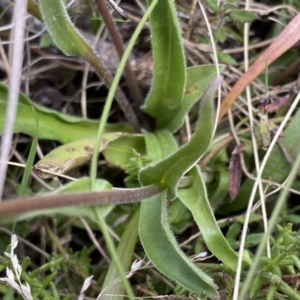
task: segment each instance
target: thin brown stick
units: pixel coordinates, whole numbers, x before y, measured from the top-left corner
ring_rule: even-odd
[[[95,0],[95,1],[105,23],[114,44],[116,48],[116,50],[120,58],[123,56],[124,50],[124,46],[121,37],[114,21],[110,14],[105,1],[103,0]],[[140,105],[143,103],[143,98],[137,82],[129,63],[127,60],[125,67],[126,80],[133,96],[137,104]]]
[[[140,132],[140,125],[135,113],[126,96],[119,86],[118,85],[115,95],[115,100],[116,98],[118,104],[123,112],[127,120],[131,125],[133,128],[135,132]],[[85,55],[84,59],[92,66],[99,77],[101,80],[102,78],[105,83],[106,87],[108,88],[110,87],[113,80],[113,78],[99,58],[97,56],[91,47],[89,47],[89,50]]]

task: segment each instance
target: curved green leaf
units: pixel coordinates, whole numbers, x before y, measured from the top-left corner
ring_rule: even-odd
[[[157,131],[153,133],[145,132],[144,133],[146,148],[147,157],[153,161],[157,161],[164,158],[173,153],[178,149],[178,146],[171,132],[166,130],[160,130],[162,131]]]
[[[219,11],[219,9],[218,4],[216,0],[205,0],[205,2],[208,6],[214,13],[218,13]]]
[[[95,136],[87,138],[78,140],[65,144],[55,149],[50,152],[44,157],[34,165],[34,170],[41,178],[46,179],[54,177],[55,175],[46,172],[48,171],[53,172],[59,174],[64,174],[71,170],[87,163],[91,158],[95,149],[96,145],[96,140]],[[116,133],[105,133],[102,139],[97,153],[105,149],[110,142],[116,140],[124,134],[115,132]]]
[[[163,191],[162,193],[146,200],[141,203],[139,233],[141,242],[148,257],[157,269],[163,274],[174,281],[181,286],[188,290],[198,294],[205,292],[208,297],[216,297],[216,289],[212,279],[193,264],[185,254],[180,249],[169,226],[166,202],[166,191]]]
[[[96,135],[98,128],[98,121],[86,119],[60,113],[54,110],[38,105],[31,101],[27,96],[20,92],[16,118],[14,126],[14,133],[18,133],[20,132],[25,133],[31,136],[35,136],[36,128],[36,121],[32,113],[32,107],[34,107],[39,124],[39,128],[38,137],[41,138],[57,140],[62,143],[66,143],[93,135]],[[5,121],[5,114],[7,105],[8,93],[8,87],[0,82],[0,133],[3,133]],[[126,132],[130,131],[130,125],[123,123],[113,125],[107,124],[105,128],[105,132],[126,131]]]
[[[216,67],[215,65],[203,65],[199,66],[195,66],[187,68],[187,81],[185,90],[183,100],[180,106],[173,114],[173,116],[165,126],[167,128],[171,131],[175,131],[179,129],[183,124],[185,116],[189,111],[194,104],[200,99],[207,88],[214,78],[217,76]],[[224,69],[225,65],[220,65],[219,67],[221,71]]]
[[[220,169],[215,176],[214,181],[211,185],[207,185],[208,192],[210,200],[210,202],[213,207],[220,206],[228,195],[228,191],[229,173],[228,169],[224,167],[225,168],[220,168]]]
[[[71,55],[82,56],[88,51],[88,45],[82,36],[72,23],[63,4],[63,0],[39,0],[39,8],[44,22],[50,35],[57,46],[62,50],[64,54],[71,56]]]
[[[111,75],[89,43],[82,36],[71,21],[64,5],[63,0],[40,0],[39,5],[44,22],[51,37],[58,47],[67,55],[76,55],[81,57],[88,62],[94,69],[97,74],[104,82],[107,88],[112,88],[103,110],[102,119],[99,126],[99,141],[101,138],[102,133],[103,135],[104,126],[107,120],[110,107],[113,99],[112,94],[115,93],[115,97],[126,118],[136,132],[139,132],[140,126],[135,113],[123,91],[117,86],[117,80],[114,81]],[[91,168],[91,178],[95,178],[95,160],[93,157]],[[116,76],[119,77],[121,70],[125,65],[125,59],[120,65],[123,67],[117,70]],[[124,59],[128,54],[126,50],[124,53]],[[93,186],[94,181],[93,179],[92,184]]]
[[[189,173],[193,178],[193,184],[188,188],[178,190],[178,197],[188,208],[192,214],[201,232],[206,245],[211,252],[229,268],[235,271],[237,267],[238,256],[230,246],[217,224],[209,203],[204,182],[203,181],[200,171],[198,167],[194,167]]]
[[[176,191],[177,185],[180,179],[201,157],[205,152],[211,140],[212,136],[214,120],[214,107],[213,100],[215,92],[220,84],[220,80],[218,79],[211,84],[202,98],[200,102],[199,116],[195,131],[190,141],[177,151],[161,161],[150,165],[142,169],[139,174],[141,183],[144,185],[148,185],[154,183],[158,183],[168,188],[168,196],[172,201],[176,196]]]
[[[166,0],[164,1],[159,1],[150,16],[149,24],[150,23],[153,58],[153,81],[151,89],[144,106],[143,110],[156,119],[156,125],[157,129],[168,128],[167,125],[172,119],[176,110],[180,107],[184,92],[186,77],[186,69],[182,41],[179,24],[176,14],[175,4],[173,0]],[[149,0],[148,5],[153,1]]]
[[[107,146],[102,153],[107,161],[112,164],[120,168],[125,169],[128,165],[129,160],[134,156],[134,150],[141,156],[145,155],[145,141],[143,135],[137,136],[129,136],[124,135],[126,136],[122,136],[115,140],[110,142]],[[104,138],[105,136],[107,134],[104,134]]]

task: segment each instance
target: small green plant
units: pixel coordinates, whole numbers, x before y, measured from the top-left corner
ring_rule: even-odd
[[[144,277],[144,284],[155,294],[176,293],[178,297],[197,297],[203,299],[231,299],[233,292],[236,273],[240,260],[242,267],[242,282],[249,280],[248,273],[257,258],[252,253],[254,247],[258,247],[265,237],[260,226],[261,216],[252,213],[250,223],[254,228],[247,240],[247,250],[240,254],[236,252],[244,215],[225,219],[231,226],[222,229],[214,215],[231,215],[244,209],[254,185],[252,178],[241,179],[241,166],[239,165],[239,176],[232,180],[227,169],[228,160],[227,147],[233,138],[230,134],[216,131],[218,111],[215,99],[221,87],[222,79],[220,74],[227,66],[218,64],[217,57],[230,64],[236,61],[224,52],[214,52],[215,64],[187,66],[180,25],[174,0],[148,0],[146,9],[125,50],[118,40],[114,40],[120,60],[115,76],[110,74],[93,48],[74,25],[62,0],[28,0],[28,12],[43,21],[53,42],[66,56],[78,56],[90,65],[109,90],[99,121],[70,116],[35,104],[27,95],[20,93],[14,132],[27,134],[37,139],[54,139],[64,144],[50,152],[33,165],[34,172],[55,187],[51,193],[35,194],[36,186],[29,184],[28,174],[33,164],[28,158],[27,170],[20,188],[20,196],[28,192],[34,195],[28,198],[3,201],[0,205],[0,223],[15,224],[16,231],[25,232],[18,227],[19,222],[32,219],[40,222],[52,244],[44,246],[58,251],[38,266],[24,258],[19,262],[15,253],[17,242],[16,236],[12,235],[10,250],[0,260],[1,269],[8,268],[2,279],[10,288],[0,286],[7,293],[13,293],[11,287],[25,299],[71,299],[76,293],[81,300],[88,291],[91,297],[105,299],[123,298],[136,299],[138,294],[129,283]],[[296,283],[299,266],[299,236],[290,225],[278,226],[278,235],[272,237],[271,257],[264,254],[259,258],[259,268],[253,271],[256,277],[251,288],[245,284],[252,298],[279,299],[280,292],[293,299],[299,299]],[[153,77],[151,86],[145,100],[141,101],[141,93],[127,60],[146,22],[150,27],[153,64]],[[226,30],[232,23],[240,25],[255,19],[257,14],[242,9],[233,1],[226,1],[220,6],[214,1],[205,1],[208,8],[221,20],[216,22],[214,36],[223,43],[228,35]],[[293,169],[276,147],[264,171],[264,178],[281,183]],[[185,219],[176,229],[180,230],[197,226],[202,237],[193,246],[182,250],[173,231],[175,219],[180,219],[181,212]],[[294,115],[285,132],[286,137],[283,142],[289,154],[296,160],[298,137],[294,130],[300,126],[300,112]],[[61,176],[91,161],[89,177],[82,176],[76,181],[58,186],[55,176]],[[8,86],[0,83],[0,132],[4,130],[4,113],[7,107]],[[110,124],[108,120],[114,97],[124,114],[125,122]],[[264,148],[268,148],[272,138],[269,121],[262,124],[259,137]],[[106,1],[95,1],[110,32],[114,32],[115,25],[104,6]],[[81,248],[79,252],[73,251],[70,243],[64,248],[58,234],[74,235]],[[119,84],[124,68],[129,88],[135,102],[133,107]],[[189,115],[193,121],[193,134],[180,140],[180,134]],[[209,263],[193,260],[189,257],[208,250],[213,257]],[[163,285],[153,274],[150,281],[143,273],[150,266],[166,279]],[[95,249],[100,252],[107,264],[92,262]],[[53,224],[61,230],[53,230],[43,217],[56,215]],[[99,156],[106,164],[100,179],[97,172]],[[112,230],[121,235],[116,247],[111,234]],[[235,152],[234,166],[239,164],[240,149]],[[236,200],[231,204],[228,192],[229,185]],[[92,233],[92,229],[101,232],[101,243]],[[65,224],[68,219],[76,230],[75,235]],[[132,257],[136,248],[140,258],[132,264]],[[93,243],[88,245],[86,234],[80,233],[84,227]],[[273,112],[271,103],[264,113]],[[35,141],[32,146],[31,159],[36,146]],[[206,37],[199,34],[199,40],[204,41]],[[254,166],[249,158],[246,166]],[[268,181],[264,189],[271,190]],[[143,249],[136,247],[138,239]],[[242,128],[238,134],[243,130],[249,133],[249,128]]]
[[[10,289],[6,291],[6,295],[13,298],[13,291],[17,292],[24,300],[43,299],[49,299],[53,300],[58,298],[59,293],[52,281],[56,275],[61,263],[65,259],[62,257],[54,257],[49,263],[42,266],[42,267],[32,271],[27,270],[31,260],[27,257],[20,263],[16,253],[15,253],[18,243],[17,236],[13,234],[11,237],[10,252],[5,253],[5,257],[0,256],[1,264],[2,266],[6,266],[6,277],[0,279],[0,281],[5,282]],[[78,300],[83,299],[85,290],[86,291],[91,283],[93,276],[90,276],[85,279],[79,295]],[[60,299],[66,300],[73,299],[74,295],[68,295]],[[39,275],[48,271],[50,274],[46,276],[45,275],[41,276]],[[48,289],[49,287],[52,291],[52,295],[49,294]]]

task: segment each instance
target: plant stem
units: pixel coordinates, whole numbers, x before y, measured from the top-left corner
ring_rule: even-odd
[[[123,268],[126,271],[131,270],[130,266],[132,262],[132,257],[134,253],[135,248],[138,237],[138,227],[140,216],[140,210],[141,209],[137,208],[129,219],[120,241],[117,247],[117,256],[120,260]],[[124,284],[120,281],[114,282],[118,275],[118,269],[116,263],[112,262],[110,265],[102,285],[102,292],[99,298],[105,300],[111,300],[111,297],[106,295],[124,295]],[[129,279],[132,276],[128,276]],[[112,255],[110,256],[114,259]]]
[[[97,205],[118,204],[122,204],[138,202],[151,197],[160,193],[164,190],[164,187],[157,184],[153,184],[142,188],[124,189],[115,189],[108,191],[100,191],[84,192],[65,194],[46,195],[42,196],[25,198],[20,200],[20,198],[15,199],[5,200],[0,204],[0,218],[16,215],[24,213],[53,208],[65,207],[83,205]],[[189,177],[184,177],[180,179],[179,188],[184,188],[189,187],[192,183],[192,179]]]
[[[131,287],[127,278],[126,279],[125,271],[120,260],[120,257],[117,252],[111,237],[109,233],[108,226],[102,214],[98,210],[94,208],[94,212],[96,217],[97,218],[99,223],[98,223],[103,235],[106,242],[107,248],[108,248],[114,264],[115,264],[118,271],[120,277],[123,283],[129,299],[134,300],[135,298]]]
[[[118,86],[117,88],[115,96],[115,97],[128,122],[130,123],[136,133],[140,131],[140,126],[137,118],[136,115],[127,98],[123,92]],[[97,56],[91,47],[89,47],[89,50],[83,57],[95,70],[98,76],[103,79],[107,88],[110,88],[113,79],[111,75],[107,70],[101,61]]]
[[[121,59],[124,53],[124,47],[121,36],[120,35],[115,23],[109,11],[105,2],[105,0],[95,0],[96,3],[108,30],[114,44],[117,52]],[[128,85],[135,100],[138,105],[142,105],[143,103],[143,98],[137,82],[135,77],[131,69],[130,65],[127,60],[125,67],[125,70],[126,78]]]
[[[138,202],[151,197],[161,192],[164,188],[158,185],[150,185],[146,187],[131,189],[117,189],[106,191],[83,192],[66,194],[49,195],[34,197],[30,197],[22,199],[13,199],[4,201],[0,205],[0,217],[5,217],[24,213],[53,208],[66,207],[80,205],[96,205],[121,204]]]

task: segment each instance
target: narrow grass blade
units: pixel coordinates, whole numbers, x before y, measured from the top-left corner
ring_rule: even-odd
[[[39,125],[36,113],[34,109],[35,108],[32,108],[32,112],[35,118],[36,122],[36,132],[34,136],[33,140],[31,144],[30,150],[27,161],[26,165],[22,179],[20,187],[19,195],[20,197],[24,197],[26,193],[28,181],[30,176],[31,170],[33,165],[37,147],[38,141],[38,137]]]
[[[112,240],[112,238],[109,232],[109,228],[105,220],[105,219],[99,210],[95,207],[94,210],[96,219],[98,219],[98,221],[99,227],[104,237],[106,244],[111,256],[112,260],[113,260],[119,275],[124,286],[129,300],[135,300],[134,294],[128,280],[125,275],[125,271],[121,262],[120,257],[119,257],[115,246]]]
[[[104,109],[102,114],[101,121],[99,124],[99,128],[97,138],[97,144],[99,144],[106,125],[107,119],[114,95],[117,90],[117,86],[122,74],[123,69],[125,68],[126,62],[142,29],[148,18],[154,9],[158,1],[159,0],[153,0],[153,1],[143,16],[135,30],[130,40],[121,60],[114,78],[111,85]],[[96,176],[96,172],[97,156],[95,152],[92,159],[91,170],[91,178],[94,180]],[[93,183],[92,185],[91,187],[93,187]]]
[[[122,264],[124,270],[127,271],[129,268],[132,261],[133,254],[138,234],[139,208],[134,213],[126,226],[125,230],[117,247],[117,253],[119,257]],[[121,299],[121,295],[124,295],[124,287],[123,283],[119,279],[119,275],[114,261],[110,266],[106,275],[104,282],[102,286],[102,291],[101,300],[110,300],[114,299],[119,298]]]

